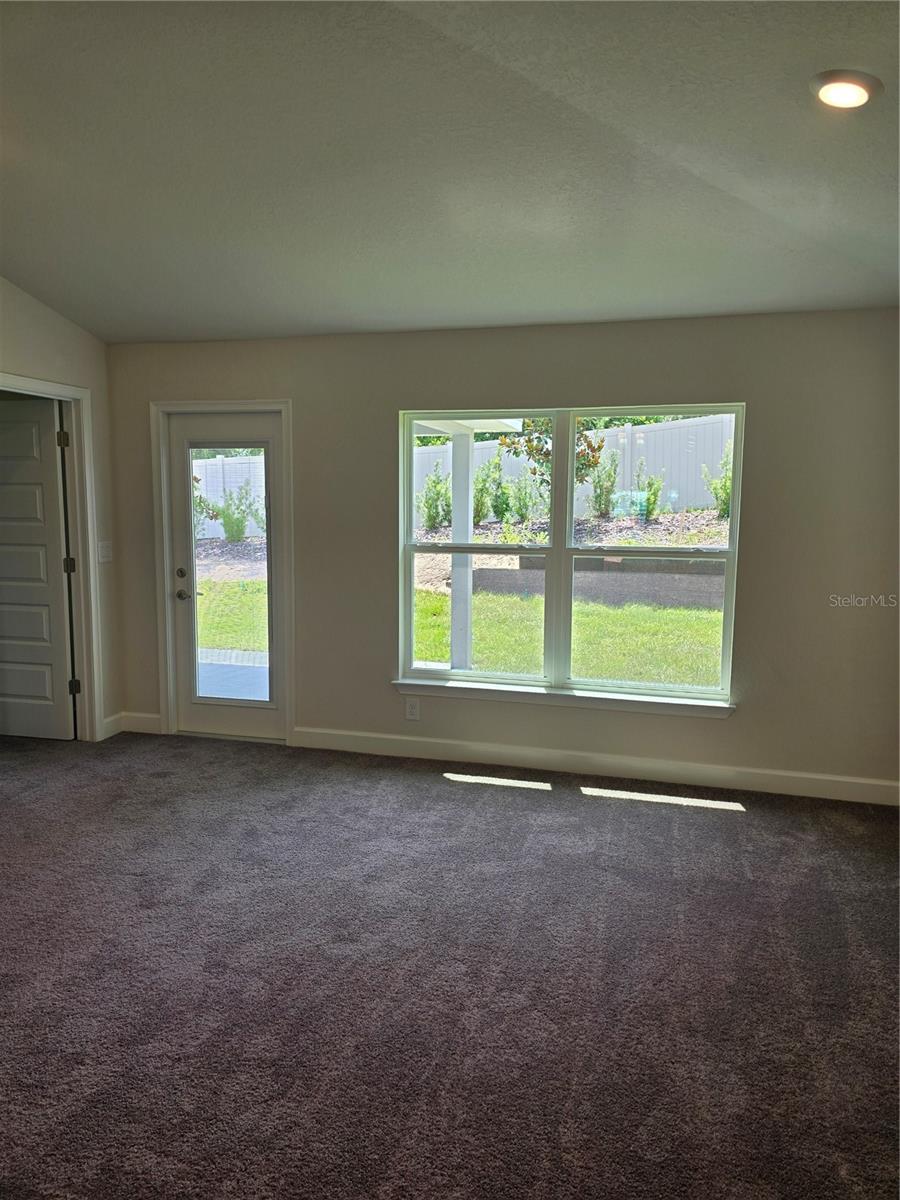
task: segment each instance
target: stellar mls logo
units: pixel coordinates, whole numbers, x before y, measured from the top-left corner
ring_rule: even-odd
[[[880,594],[858,595],[854,594],[846,595],[830,594],[829,599],[829,605],[833,607],[850,608],[896,608],[898,604],[898,598],[896,594]]]

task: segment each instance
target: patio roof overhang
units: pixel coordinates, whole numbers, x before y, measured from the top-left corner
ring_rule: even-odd
[[[436,418],[417,418],[415,422],[415,433],[427,435],[443,435],[472,434],[479,432],[520,433],[522,429],[522,418],[464,418],[458,419]]]

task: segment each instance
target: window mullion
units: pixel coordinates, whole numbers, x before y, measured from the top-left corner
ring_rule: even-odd
[[[413,584],[414,556],[413,551],[407,545],[401,548],[400,563],[400,595],[401,599],[400,612],[399,658],[401,665],[401,675],[405,676],[413,666],[413,638],[415,593]]]
[[[573,414],[569,411],[556,413],[553,419],[551,506],[551,547],[548,553],[545,583],[545,669],[550,685],[556,687],[565,686],[569,676],[571,633],[571,608],[572,586],[570,555],[568,547],[570,527],[570,496],[574,465]]]

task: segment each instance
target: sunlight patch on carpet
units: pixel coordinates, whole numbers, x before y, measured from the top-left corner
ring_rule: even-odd
[[[627,791],[615,789],[581,786],[580,791],[586,796],[614,799],[635,800],[654,803],[671,804],[692,807],[720,809],[745,812],[745,807],[737,802],[690,797]]]
[[[445,772],[444,778],[455,782],[474,783],[548,791],[552,790],[552,784],[545,782],[519,780],[499,777],[481,776]]]

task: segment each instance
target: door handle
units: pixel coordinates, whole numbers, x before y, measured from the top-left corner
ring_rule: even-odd
[[[183,601],[191,598],[191,594],[184,589],[178,589],[175,594],[176,598]]]

